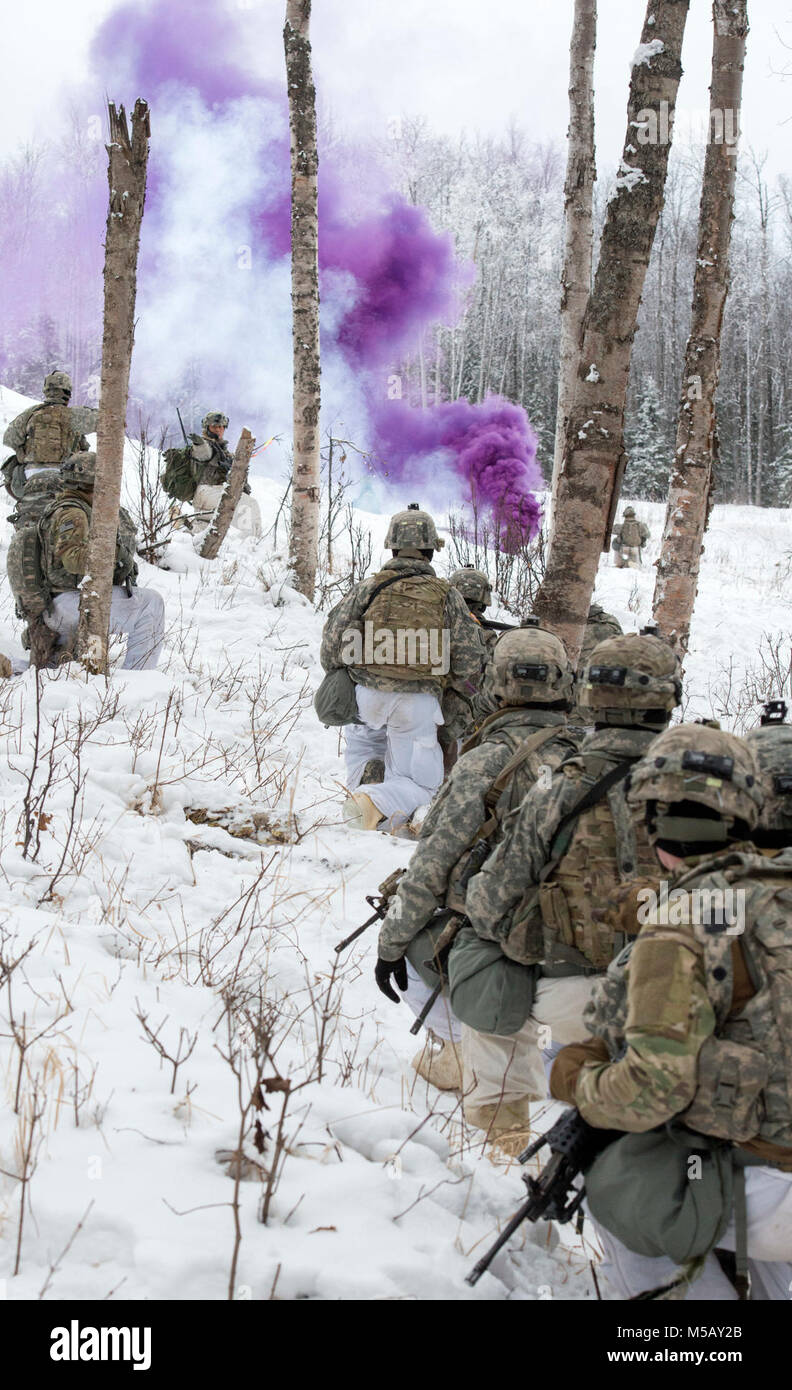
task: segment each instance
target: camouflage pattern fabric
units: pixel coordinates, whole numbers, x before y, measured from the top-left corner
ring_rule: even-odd
[[[519,937],[524,929],[519,911],[523,900],[539,884],[542,871],[549,861],[552,842],[561,821],[588,788],[624,759],[636,759],[642,756],[657,735],[654,730],[615,728],[598,730],[585,738],[578,754],[555,772],[549,787],[534,786],[511,821],[502,843],[469,885],[466,900],[467,911],[475,931],[483,938],[498,941],[512,958],[523,959]],[[609,862],[613,867],[613,888],[621,881],[617,872],[616,827],[612,852]],[[605,892],[604,876],[597,865],[598,892]],[[533,959],[542,959],[541,946]],[[588,907],[601,908],[600,900]]]
[[[95,430],[98,411],[88,407],[68,407],[64,404],[44,403],[27,409],[9,423],[3,437],[3,443],[13,450],[20,464],[45,464],[60,465],[72,453],[89,450],[85,433]],[[49,416],[57,416],[57,447],[53,448],[51,458],[38,458],[34,456],[34,442],[37,423],[44,424]]]
[[[406,510],[398,513],[391,517],[384,544],[386,549],[397,550],[409,549],[418,551],[427,550],[437,551],[445,546],[445,540],[439,537],[433,518],[415,504],[411,504]]]
[[[617,619],[597,604],[591,604],[579,656],[577,670],[579,678],[584,668],[590,660],[593,650],[599,643],[607,638],[622,636],[623,631]],[[586,726],[592,722],[591,712],[582,710],[576,702],[569,714],[570,725]]]
[[[385,668],[349,666],[350,674],[355,682],[371,688],[390,691],[437,693],[451,686],[465,697],[471,686],[478,687],[482,666],[482,648],[477,628],[462,597],[455,589],[448,587],[443,609],[443,626],[449,635],[450,670],[446,678],[420,677],[413,679],[397,679],[388,675]],[[363,637],[365,611],[376,584],[374,576],[363,581],[331,611],[324,626],[320,654],[323,670],[330,671],[344,665],[343,652],[350,631],[355,630]],[[427,561],[395,557],[385,564],[382,574],[423,574],[436,579],[435,571]]]
[[[211,486],[224,485],[235,457],[224,441],[204,433],[200,439],[194,435],[189,457],[190,470],[196,487],[203,484]]]
[[[792,1151],[792,925],[792,855],[788,852],[769,861],[747,846],[733,846],[728,852],[685,865],[672,884],[681,896],[729,887],[741,893],[745,929],[736,937],[698,921],[693,898],[676,915],[690,919],[685,925],[664,925],[650,912],[632,948],[610,970],[605,982],[596,982],[586,1018],[587,1027],[606,1040],[612,1061],[585,1062],[577,1074],[573,1098],[584,1119],[596,1126],[638,1132],[653,1129],[678,1115],[693,1131],[738,1142],[761,1141]],[[732,1015],[732,949],[743,953],[756,993]]]
[[[494,715],[479,745],[462,755],[442,788],[437,794],[425,819],[418,844],[382,926],[379,941],[379,955],[386,960],[397,960],[404,954],[411,940],[425,927],[435,910],[445,905],[451,886],[463,874],[468,850],[488,815],[484,798],[490,786],[523,741],[540,729],[554,729],[558,731],[516,770],[495,811],[501,822],[521,801],[534,784],[542,765],[553,768],[576,750],[576,742],[565,727],[564,713],[526,708],[512,708]]]
[[[757,843],[788,843],[792,838],[792,725],[771,723],[754,729],[746,734],[745,739],[755,756],[759,767],[763,801],[763,805],[758,824]]]
[[[41,544],[41,566],[44,583],[50,595],[77,588],[86,571],[91,512],[90,503],[78,497],[66,495],[56,501],[43,516],[39,525]],[[114,584],[121,584],[137,575],[137,567],[134,559],[136,530],[133,521],[124,508],[120,508]]]
[[[639,522],[632,516],[614,527],[613,535],[614,549],[619,549],[623,547],[634,548],[642,548],[647,542],[650,536],[649,530],[645,523]]]
[[[475,625],[481,648],[482,675],[477,685],[467,682],[461,690],[448,685],[442,694],[441,705],[444,722],[438,729],[438,739],[442,747],[446,748],[470,736],[478,723],[492,709],[483,707],[481,697],[481,686],[492,651],[499,633],[483,628],[475,614],[471,612],[471,617]]]

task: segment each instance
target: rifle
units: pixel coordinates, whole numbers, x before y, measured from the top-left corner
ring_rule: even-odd
[[[359,927],[335,946],[334,950],[337,954],[343,951],[355,940],[359,937],[375,922],[384,920],[391,900],[395,895],[398,884],[405,871],[404,869],[397,869],[379,886],[378,895],[366,895],[366,901],[374,910],[371,916]]]
[[[188,449],[191,447],[191,442],[188,436],[178,407],[176,407],[176,412],[182,432],[185,445]]]
[[[518,1162],[523,1165],[546,1145],[550,1148],[551,1157],[537,1178],[525,1172],[520,1176],[530,1195],[466,1278],[468,1284],[473,1287],[489,1267],[496,1255],[508,1241],[524,1220],[535,1221],[539,1219],[554,1220],[562,1224],[568,1222],[578,1210],[585,1194],[585,1187],[574,1188],[574,1179],[590,1165],[598,1154],[620,1135],[614,1131],[595,1129],[584,1121],[577,1110],[569,1109],[552,1127],[519,1155]]]
[[[478,621],[480,622],[481,626],[488,630],[505,631],[517,630],[519,625],[515,624],[508,624],[493,619],[489,619],[481,616]]]

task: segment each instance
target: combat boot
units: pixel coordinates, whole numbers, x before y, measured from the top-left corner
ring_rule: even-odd
[[[452,1090],[461,1091],[463,1083],[462,1062],[460,1052],[452,1041],[441,1039],[427,1030],[427,1039],[425,1045],[414,1057],[411,1064],[417,1074],[440,1090]]]
[[[365,793],[358,792],[351,795],[344,804],[343,811],[343,819],[350,828],[364,830],[375,830],[384,819],[383,814]]]
[[[508,1157],[514,1157],[524,1150],[531,1142],[533,1135],[530,1127],[529,1104],[527,1100],[512,1102],[499,1102],[463,1108],[464,1117],[468,1124],[485,1132],[485,1141]]]

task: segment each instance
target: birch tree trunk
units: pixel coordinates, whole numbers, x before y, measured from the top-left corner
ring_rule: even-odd
[[[565,238],[561,288],[560,352],[558,394],[552,479],[548,521],[551,535],[568,418],[574,392],[580,347],[580,331],[591,288],[593,237],[593,187],[596,180],[593,72],[596,43],[597,0],[576,0],[570,54],[568,154],[564,196]]]
[[[710,136],[705,159],[699,217],[699,232],[690,336],[687,345],[674,462],[653,603],[654,618],[662,635],[683,655],[687,651],[692,613],[697,590],[702,541],[709,517],[716,447],[716,397],[720,368],[720,342],[722,321],[729,285],[729,258],[737,160],[737,145],[714,142],[715,121],[727,112],[734,112],[733,131],[738,131],[747,30],[747,0],[713,0],[714,35],[710,97]]]
[[[105,242],[103,335],[100,398],[97,429],[96,478],[93,493],[86,576],[81,587],[77,653],[84,666],[93,673],[107,673],[109,626],[121,490],[129,378],[133,344],[138,250],[144,208],[150,127],[146,101],[136,100],[129,133],[125,109],[108,103],[110,137],[108,152],[109,203]]]
[[[534,613],[561,636],[574,663],[579,652],[601,552],[606,547],[624,472],[624,411],[636,321],[654,236],[662,205],[670,149],[674,107],[681,74],[680,52],[690,0],[650,0],[630,84],[625,145],[615,188],[608,205],[595,280],[584,317],[574,395],[566,427],[554,527],[545,576],[536,597]]]
[[[293,492],[290,539],[290,559],[297,589],[312,601],[314,596],[318,551],[320,482],[320,363],[317,188],[318,162],[315,90],[312,76],[309,31],[311,0],[287,0],[284,38],[289,104],[291,167],[291,289],[293,316]]]
[[[255,443],[255,439],[247,428],[243,428],[234,456],[234,460],[224,485],[223,490],[208,528],[198,548],[198,554],[203,558],[212,559],[216,557],[227,533],[248,474],[249,463]]]

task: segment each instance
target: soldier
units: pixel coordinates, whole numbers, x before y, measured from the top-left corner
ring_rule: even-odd
[[[225,413],[213,411],[206,414],[202,421],[202,435],[192,434],[188,453],[179,449],[166,451],[166,465],[162,478],[165,491],[180,501],[192,501],[195,513],[191,529],[198,530],[205,529],[215,511],[234,458],[224,438],[229,421]],[[261,515],[257,502],[252,498],[250,484],[246,481],[232,522],[244,534],[259,538],[261,534]]]
[[[761,852],[771,858],[792,845],[792,727],[776,719],[764,716],[760,727],[746,733],[746,740],[758,763],[763,794],[763,806],[752,839]]]
[[[607,638],[622,635],[622,629],[615,616],[607,612],[598,604],[591,603],[578,659],[577,675],[579,679],[596,646]],[[585,726],[588,719],[576,703],[570,712],[569,721],[572,725]]]
[[[17,502],[22,498],[26,482],[36,474],[45,473],[53,488],[57,485],[57,472],[68,457],[76,452],[89,450],[85,433],[95,430],[99,411],[86,407],[69,407],[72,385],[69,376],[61,371],[54,371],[44,379],[44,402],[25,410],[8,424],[2,442],[14,450],[13,456],[4,462],[2,469],[6,489]]]
[[[321,664],[328,674],[344,668],[354,684],[356,722],[345,726],[348,799],[343,812],[349,823],[362,829],[389,828],[405,823],[417,808],[428,803],[442,781],[443,761],[436,730],[442,722],[440,700],[449,684],[462,691],[480,681],[482,649],[477,629],[459,592],[437,576],[430,562],[434,552],[443,545],[431,516],[413,505],[392,517],[384,543],[394,554],[379,573],[363,581],[329,613],[322,637]],[[370,761],[381,760],[384,774],[380,781],[366,783],[366,792],[355,792]]]
[[[616,886],[640,876],[657,877],[657,866],[643,826],[635,826],[625,803],[625,777],[666,724],[682,693],[677,660],[671,648],[657,637],[629,634],[604,640],[594,650],[579,685],[578,702],[595,726],[576,755],[558,769],[548,787],[534,787],[511,822],[505,839],[468,886],[465,906],[476,936],[498,944],[505,956],[523,966],[529,1005],[526,1022],[510,1035],[489,1036],[474,1027],[463,1027],[462,1048],[479,1084],[465,1099],[465,1118],[494,1135],[515,1130],[515,1143],[521,1143],[529,1120],[528,1103],[547,1094],[541,1052],[549,1059],[562,1045],[580,1036],[582,1014],[590,992],[592,975],[604,970],[621,945],[606,914],[605,904]]]
[[[416,939],[439,909],[447,906],[464,912],[464,883],[466,875],[499,841],[504,818],[519,805],[542,771],[547,776],[562,760],[577,751],[577,741],[565,727],[574,678],[563,646],[557,636],[534,627],[501,634],[484,679],[484,694],[494,712],[479,727],[432,804],[422,828],[419,843],[381,927],[376,974],[378,986],[390,999],[399,1002],[389,982],[394,978],[419,1013],[428,989],[406,957],[413,942],[419,958],[431,955],[431,943],[421,946]],[[473,1085],[473,1077],[463,1077],[462,1060],[453,1042],[460,1032],[445,1000],[430,1014],[430,1042],[412,1062],[418,1074],[442,1089]]]
[[[612,542],[612,548],[615,553],[615,563],[617,567],[641,568],[642,562],[642,549],[649,538],[649,530],[645,523],[637,521],[634,508],[630,506],[624,510],[622,523],[614,527]]]
[[[86,570],[96,456],[93,452],[79,453],[67,460],[60,472],[60,490],[37,522],[29,522],[15,534],[8,551],[8,574],[20,614],[30,620],[40,616],[46,628],[57,637],[56,649],[69,650],[79,622],[79,587]],[[124,669],[148,669],[156,667],[163,640],[164,603],[157,591],[136,588],[135,527],[126,510],[120,508],[115,570],[110,615],[110,631],[128,636]]]
[[[443,723],[437,735],[443,752],[444,770],[447,776],[456,762],[460,740],[469,736],[477,719],[488,712],[477,705],[476,698],[480,691],[471,687],[463,693],[449,687],[444,692],[442,702]],[[477,626],[482,647],[482,658],[485,665],[499,636],[499,628],[488,626],[485,617],[486,608],[492,603],[491,585],[486,574],[467,564],[450,576],[449,583],[461,593]]]
[[[730,1300],[746,1294],[746,1275],[752,1274],[760,1297],[786,1300],[792,1283],[792,1018],[788,985],[792,974],[792,854],[787,850],[768,860],[747,843],[761,807],[762,780],[750,746],[734,736],[702,725],[682,725],[663,734],[632,772],[628,801],[641,816],[666,880],[666,897],[656,895],[632,914],[636,939],[594,988],[585,1021],[594,1038],[562,1050],[552,1070],[552,1095],[575,1106],[590,1126],[623,1132],[587,1170],[588,1200],[606,1251],[608,1277],[625,1299],[649,1289],[675,1287],[688,1298]]]

